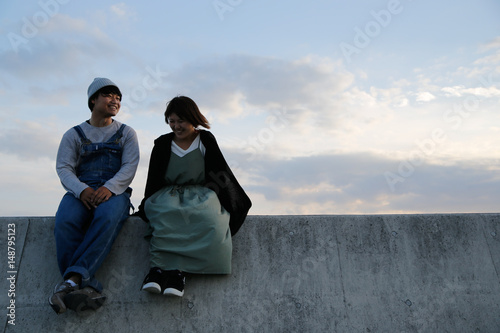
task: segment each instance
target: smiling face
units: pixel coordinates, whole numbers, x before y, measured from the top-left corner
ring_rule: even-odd
[[[121,105],[121,97],[114,93],[99,93],[95,99],[93,100],[94,106],[92,111],[93,115],[98,116],[101,118],[107,118],[112,117],[117,115],[120,109]]]
[[[173,113],[168,117],[168,123],[175,135],[175,139],[179,141],[191,141],[197,135],[196,130],[194,126],[189,122],[178,117],[177,114]]]

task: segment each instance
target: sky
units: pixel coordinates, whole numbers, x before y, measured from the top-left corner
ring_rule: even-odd
[[[500,2],[496,0],[388,0],[356,1],[324,0],[308,1],[246,0],[124,1],[29,0],[0,2],[0,216],[53,216],[64,193],[54,167],[60,138],[68,129],[90,118],[86,90],[95,77],[106,77],[115,82],[123,93],[122,106],[116,119],[136,129],[142,157],[133,183],[132,203],[137,208],[143,196],[153,139],[170,131],[163,117],[167,101],[178,95],[190,96],[209,120],[220,147],[237,178],[253,202],[250,215],[469,213],[500,212]]]

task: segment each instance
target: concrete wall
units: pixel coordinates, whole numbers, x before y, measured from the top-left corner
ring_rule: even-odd
[[[55,314],[46,301],[53,287],[60,280],[55,257],[52,217],[0,218],[0,249],[3,273],[0,285],[3,316],[2,328],[4,332],[343,332],[500,332],[500,214],[457,214],[451,215],[297,216],[249,216],[239,233],[234,237],[233,274],[228,276],[188,276],[184,298],[169,298],[140,291],[141,283],[148,270],[148,244],[142,237],[147,225],[137,218],[129,218],[104,265],[97,274],[103,284],[108,298],[104,306],[95,312]],[[15,274],[9,273],[8,233],[15,226]],[[11,300],[15,300],[15,309],[8,309]],[[9,289],[16,295],[9,297]],[[15,322],[8,314],[15,314]]]

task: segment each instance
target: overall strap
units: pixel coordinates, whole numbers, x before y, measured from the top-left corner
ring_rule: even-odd
[[[123,134],[123,131],[126,126],[125,124],[122,124],[117,132],[118,134],[119,132],[120,138]]]
[[[83,131],[79,125],[75,126],[72,128],[75,129],[82,141],[87,142],[91,142],[85,135]]]
[[[115,134],[108,140],[108,143],[119,143],[119,142],[123,135],[123,131],[126,126],[125,124],[122,124]]]

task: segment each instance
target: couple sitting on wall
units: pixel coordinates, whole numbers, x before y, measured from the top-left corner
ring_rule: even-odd
[[[156,139],[151,155],[144,198],[136,214],[148,223],[147,239],[150,243],[150,269],[142,284],[142,290],[165,295],[184,296],[185,273],[204,274],[227,274],[231,273],[232,237],[243,223],[252,203],[235,178],[224,158],[213,135],[199,127],[210,128],[209,124],[192,99],[181,96],[173,98],[167,105],[164,119],[173,131]],[[139,147],[136,133],[132,128],[113,119],[120,109],[122,95],[116,84],[105,78],[96,78],[87,89],[88,105],[91,111],[90,119],[68,130],[63,136],[58,150],[56,168],[62,184],[67,192],[63,197],[56,213],[54,230],[58,265],[63,281],[56,285],[48,301],[58,315],[69,309],[76,311],[99,308],[106,299],[101,283],[94,276],[108,254],[132,207],[130,200],[132,190],[129,186],[134,178],[139,161]]]

